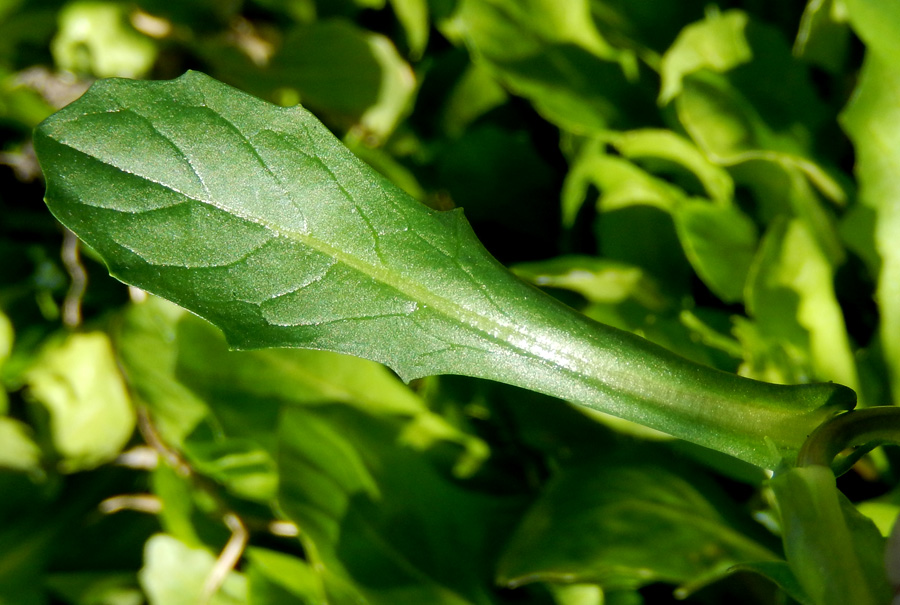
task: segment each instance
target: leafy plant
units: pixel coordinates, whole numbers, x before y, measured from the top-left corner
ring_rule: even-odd
[[[772,5],[539,0],[383,1],[249,0],[245,3],[48,2],[0,6],[7,19],[0,109],[14,133],[5,158],[26,178],[29,129],[69,100],[46,93],[68,81],[74,98],[85,82],[26,67],[35,55],[82,76],[154,77],[157,81],[105,79],[39,125],[33,136],[52,213],[71,230],[59,240],[47,215],[11,205],[0,244],[29,263],[0,283],[0,468],[0,591],[0,603],[539,603],[571,605],[685,600],[696,603],[887,603],[898,580],[895,537],[887,539],[898,513],[894,452],[875,446],[898,443],[896,398],[893,194],[893,47],[900,16],[889,4],[851,0]]]

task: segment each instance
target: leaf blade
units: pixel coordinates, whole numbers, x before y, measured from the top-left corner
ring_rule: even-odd
[[[809,385],[801,389],[759,383],[702,368],[630,334],[591,321],[510,274],[482,247],[460,211],[437,213],[420,204],[359,161],[303,108],[277,108],[193,71],[174,81],[144,83],[119,80],[99,81],[82,99],[43,123],[36,132],[36,149],[48,177],[47,202],[56,216],[99,252],[115,277],[169,299],[218,325],[237,348],[292,347],[332,350],[389,364],[405,380],[427,375],[455,373],[501,381],[579,402],[764,465],[775,466],[782,454],[790,456],[819,421],[854,403],[852,393],[833,385]]]

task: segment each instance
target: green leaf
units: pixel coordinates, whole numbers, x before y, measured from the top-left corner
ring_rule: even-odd
[[[655,582],[666,582],[697,587],[722,577],[736,563],[760,560],[777,560],[771,551],[745,534],[746,527],[737,526],[714,505],[709,495],[721,502],[722,496],[684,468],[652,461],[646,454],[620,447],[616,454],[584,460],[560,471],[525,516],[505,551],[499,567],[499,581],[514,586],[535,581],[597,583],[605,589],[634,589]],[[682,598],[691,591],[685,587],[678,592]],[[659,449],[653,460],[664,460]]]
[[[761,575],[774,583],[790,597],[803,605],[814,605],[802,587],[786,561],[755,561],[757,562],[742,563],[735,566],[731,571],[749,571]]]
[[[242,405],[266,405],[266,400],[295,405],[342,403],[357,405],[373,412],[409,416],[413,416],[426,411],[423,401],[383,366],[364,359],[323,351],[301,350],[230,351],[220,332],[206,322],[185,314],[177,327],[178,364],[177,371],[183,382],[219,413],[228,399],[238,398],[243,400],[235,409]]]
[[[784,347],[791,362],[777,364],[783,369],[794,367],[797,375],[784,375],[781,379],[789,381],[830,378],[852,386],[858,385],[857,371],[841,309],[834,292],[834,270],[818,246],[811,232],[801,220],[774,222],[766,236],[754,265],[748,288],[747,299],[748,312],[757,321],[761,334]]]
[[[287,31],[278,51],[263,68],[238,50],[230,46],[206,45],[199,49],[215,68],[222,78],[266,97],[274,98],[279,90],[294,89],[304,104],[314,109],[330,122],[346,129],[354,128],[377,143],[389,135],[410,106],[416,87],[416,77],[408,63],[404,61],[388,38],[340,19],[332,19],[297,26]]]
[[[860,185],[859,202],[874,213],[874,251],[881,259],[876,296],[880,314],[879,330],[894,401],[900,398],[900,247],[896,244],[900,236],[900,206],[895,202],[900,194],[900,133],[894,125],[900,117],[900,73],[895,60],[900,49],[900,17],[896,4],[848,0],[846,4],[851,25],[868,47],[856,92],[840,118],[843,127],[853,142],[856,156],[855,172]]]
[[[54,593],[73,605],[139,605],[144,602],[142,594],[136,585],[135,578],[132,574],[122,573],[87,572],[72,572],[51,575],[46,582]]]
[[[848,603],[863,605],[880,605],[889,601],[891,592],[884,570],[884,539],[871,521],[859,513],[855,508],[837,489],[834,475],[829,467],[813,465],[789,470],[776,476],[771,482],[781,513],[785,552],[791,569],[813,605],[836,605]],[[827,569],[840,570],[840,573],[824,574]]]
[[[68,3],[59,15],[60,28],[51,46],[55,62],[59,68],[76,73],[94,75],[98,77],[123,77],[136,78],[145,75],[151,68],[156,58],[157,50],[152,40],[136,31],[128,22],[129,7],[123,3],[88,0]]]
[[[185,438],[209,412],[207,406],[183,384],[177,379],[176,372],[178,353],[176,343],[178,322],[187,312],[166,300],[151,296],[146,301],[129,305],[125,309],[114,338],[117,357],[136,402],[147,407],[152,416],[155,428],[167,444],[180,446]]]
[[[410,55],[414,58],[420,58],[423,53],[428,42],[430,22],[429,21],[427,0],[391,0],[391,5],[399,21],[405,30],[406,38],[410,51]]]
[[[486,252],[459,211],[440,213],[427,209],[361,163],[302,108],[277,108],[193,72],[176,80],[150,84],[114,79],[95,84],[84,97],[43,123],[36,133],[36,148],[48,180],[47,201],[54,213],[104,258],[114,276],[176,302],[220,326],[233,346],[317,348],[361,356],[390,365],[404,380],[440,373],[457,373],[506,382],[579,402],[762,465],[776,465],[783,454],[790,457],[813,427],[839,409],[853,405],[854,396],[844,388],[822,384],[791,388],[759,383],[702,368],[634,336],[591,321],[513,276]]]
[[[324,581],[329,598],[341,603],[334,592],[347,592],[372,605],[403,603],[428,603],[450,605],[494,602],[492,571],[496,555],[521,510],[521,498],[490,494],[452,478],[451,469],[461,452],[456,444],[436,441],[425,451],[404,442],[411,423],[392,417],[375,417],[343,404],[286,409],[279,424],[280,447],[281,509],[302,528],[305,550],[310,553],[313,569],[325,570]]]
[[[699,276],[714,293],[725,302],[738,302],[743,299],[744,287],[757,247],[757,230],[751,219],[734,206],[715,206],[707,202],[691,200],[680,205],[674,215],[676,226],[686,255]]]
[[[513,269],[516,274],[539,286],[571,290],[582,295],[589,301],[597,303],[620,303],[630,298],[650,309],[662,309],[667,303],[653,280],[649,279],[641,269],[627,264],[595,257],[573,256],[561,256],[545,261],[518,264]]]
[[[662,83],[659,102],[664,105],[680,94],[682,90],[682,80],[688,75],[702,69],[724,72],[751,60],[753,55],[744,33],[748,19],[746,14],[737,10],[731,10],[724,13],[712,12],[705,21],[687,26],[682,31],[678,38],[663,57],[660,69]]]
[[[246,554],[249,564],[247,572],[251,603],[263,603],[267,605],[296,604],[316,605],[328,603],[320,577],[307,562],[295,557],[263,548],[249,548]]]
[[[8,399],[4,382],[3,366],[11,354],[14,338],[14,329],[12,323],[4,313],[0,310],[0,415],[4,415],[8,413]]]
[[[215,561],[215,557],[205,549],[189,547],[175,538],[164,534],[158,534],[149,539],[145,546],[145,563],[139,574],[140,583],[147,597],[149,605],[195,605],[201,602],[207,576],[212,572]],[[238,605],[247,603],[247,585],[245,575],[232,571],[226,577],[222,586],[208,602],[211,605]]]
[[[844,66],[848,54],[850,38],[850,30],[847,24],[846,8],[842,0],[809,0],[802,17],[794,46],[794,54],[802,59],[820,66],[837,74]]]
[[[442,120],[443,126],[451,137],[457,137],[463,134],[468,125],[484,114],[506,102],[508,98],[508,94],[488,69],[477,64],[472,64],[462,75],[447,98],[442,113]]]
[[[601,139],[609,142],[621,155],[640,164],[660,160],[670,165],[681,167],[700,181],[707,197],[720,204],[732,203],[734,183],[727,171],[720,166],[711,162],[690,140],[671,131],[654,129],[641,129],[629,131],[604,134]],[[657,166],[657,172],[662,170],[668,166]]]
[[[61,463],[63,470],[70,471],[92,468],[116,456],[131,436],[135,425],[135,413],[115,361],[109,338],[100,332],[70,335],[61,342],[48,347],[26,376],[32,396],[43,404],[50,414],[53,444],[63,459]]]
[[[30,427],[12,418],[0,417],[0,469],[7,469],[38,472],[41,455],[40,449],[32,439]]]
[[[792,133],[782,133],[774,130],[740,92],[722,77],[701,73],[684,81],[684,89],[675,102],[679,119],[685,128],[711,161],[721,165],[730,166],[752,161],[770,162],[787,170],[799,170],[828,198],[837,202],[845,202],[846,195],[839,183],[820,166],[808,158],[802,142]]]
[[[563,1],[531,0],[524,2],[513,0],[463,0],[455,17],[478,63],[482,61],[496,72],[514,92],[531,100],[539,112],[552,122],[573,132],[582,134],[604,130],[609,122],[623,118],[622,104],[626,98],[640,106],[647,106],[646,98],[634,94],[626,83],[637,76],[636,58],[631,51],[616,48],[603,38],[593,23],[588,0],[567,0]]]
[[[229,492],[244,499],[265,504],[274,501],[277,493],[278,479],[276,464],[272,456],[262,447],[251,439],[225,438],[186,443],[185,452],[192,468],[226,486]]]

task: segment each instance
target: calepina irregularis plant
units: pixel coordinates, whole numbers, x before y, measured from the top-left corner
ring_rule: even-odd
[[[178,303],[219,327],[234,348],[297,347],[345,353],[382,362],[406,381],[435,374],[460,374],[508,383],[578,403],[679,437],[774,472],[771,482],[780,510],[786,560],[746,566],[773,579],[792,597],[804,603],[885,603],[891,591],[883,563],[883,540],[875,527],[846,501],[836,488],[835,476],[876,445],[900,441],[900,411],[890,407],[851,411],[857,399],[853,390],[831,382],[790,386],[764,383],[695,364],[641,338],[588,319],[513,275],[483,249],[460,210],[438,212],[425,207],[359,160],[302,107],[278,108],[192,71],[177,80],[165,82],[103,81],[38,127],[34,142],[47,182],[46,200],[54,215],[100,255],[117,279]]]

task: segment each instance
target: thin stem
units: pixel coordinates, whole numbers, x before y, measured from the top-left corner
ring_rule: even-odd
[[[201,595],[200,602],[205,605],[210,602],[213,597],[223,585],[229,573],[234,570],[244,551],[249,541],[249,534],[245,526],[238,516],[234,512],[229,512],[224,515],[223,520],[231,532],[231,536],[217,559],[215,564],[206,579]]]
[[[70,277],[70,285],[62,306],[62,320],[66,326],[71,328],[79,326],[82,320],[81,307],[82,299],[86,290],[87,278],[87,273],[81,261],[79,251],[79,241],[76,235],[66,227],[64,234],[61,256],[64,266]]]
[[[892,406],[883,406],[851,411],[835,417],[819,426],[810,436],[801,448],[798,457],[798,466],[820,465],[832,468],[837,476],[843,474],[862,456],[878,446],[888,444],[900,444],[900,408]],[[849,453],[841,455],[847,449]]]

